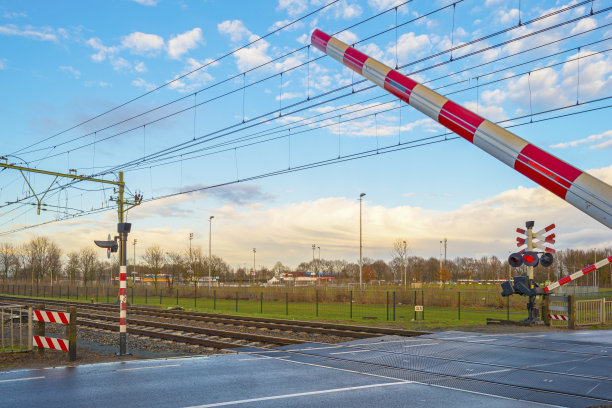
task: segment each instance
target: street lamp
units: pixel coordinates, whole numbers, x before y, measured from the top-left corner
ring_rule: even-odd
[[[209,271],[209,291],[210,293],[211,281],[211,264],[212,260],[211,255],[211,247],[212,227],[212,219],[215,217],[210,215],[209,220],[209,263],[208,267]]]
[[[133,242],[133,251],[134,255],[133,270],[132,277],[133,275],[133,285],[134,283],[136,272],[136,255],[135,248],[137,243],[137,239],[134,239]]]
[[[320,275],[321,259],[321,250],[320,246],[317,246],[319,254],[317,266],[316,273],[317,271],[317,276],[319,279]]]
[[[404,259],[406,255],[407,242],[404,239],[403,244],[402,263],[402,269],[404,281],[404,286],[406,290],[407,284],[407,264],[404,270]]]
[[[360,251],[359,268],[359,278],[360,288],[362,288],[362,201],[363,197],[367,194],[361,193],[359,197],[360,207],[360,227],[359,225],[360,231],[360,240],[359,247]]]

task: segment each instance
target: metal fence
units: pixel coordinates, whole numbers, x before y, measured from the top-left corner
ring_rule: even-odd
[[[25,351],[32,349],[32,313],[31,308],[19,305],[0,305],[0,335],[1,339],[0,352],[3,353]]]

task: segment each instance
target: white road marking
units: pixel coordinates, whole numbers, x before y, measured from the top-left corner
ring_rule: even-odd
[[[384,383],[342,388],[324,390],[289,394],[279,395],[264,397],[215,403],[196,406],[188,408],[204,408],[234,405],[257,402],[291,398],[315,395],[350,391],[364,389],[411,384],[411,381],[400,381],[398,382]]]
[[[405,348],[417,347],[421,346],[436,345],[440,343],[438,342],[434,343],[425,343],[409,345],[402,346]]]
[[[461,375],[465,377],[476,376],[481,375],[498,373],[511,371],[515,369],[499,369],[501,370],[497,370],[482,372],[478,372],[476,373]]]
[[[22,378],[12,379],[0,380],[0,383],[14,382],[19,381],[23,381],[40,379],[44,379],[46,377],[42,376],[38,376],[40,377],[32,377]]]
[[[151,366],[139,367],[120,369],[115,370],[117,371],[130,371],[148,369],[164,368],[171,367],[177,367],[182,366],[179,364],[174,364],[170,365]]]
[[[352,351],[346,351],[342,352],[330,353],[330,355],[334,355],[347,354],[365,352],[375,352],[379,350],[354,350]]]

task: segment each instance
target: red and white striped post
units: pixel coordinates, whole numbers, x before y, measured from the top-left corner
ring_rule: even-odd
[[[120,317],[119,321],[120,325],[120,340],[119,355],[122,356],[128,354],[127,351],[126,339],[127,335],[127,326],[126,322],[127,318],[127,257],[127,244],[128,234],[132,228],[130,223],[119,222],[118,224],[118,232],[120,236],[120,280],[119,300],[120,306]]]
[[[548,190],[608,227],[612,229],[612,186],[574,167],[514,134],[422,85],[337,39],[317,29],[312,33],[311,44],[343,64],[396,96],[423,113]]]

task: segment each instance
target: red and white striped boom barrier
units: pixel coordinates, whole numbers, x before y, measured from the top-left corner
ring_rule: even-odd
[[[612,263],[612,256],[601,260],[594,264],[584,268],[549,285],[543,288],[544,295],[551,291],[572,281],[598,269],[608,264]]]
[[[359,74],[383,88],[447,128],[532,180],[608,227],[612,229],[612,186],[574,167],[503,128],[422,85],[337,39],[317,29],[312,33],[311,44]]]

